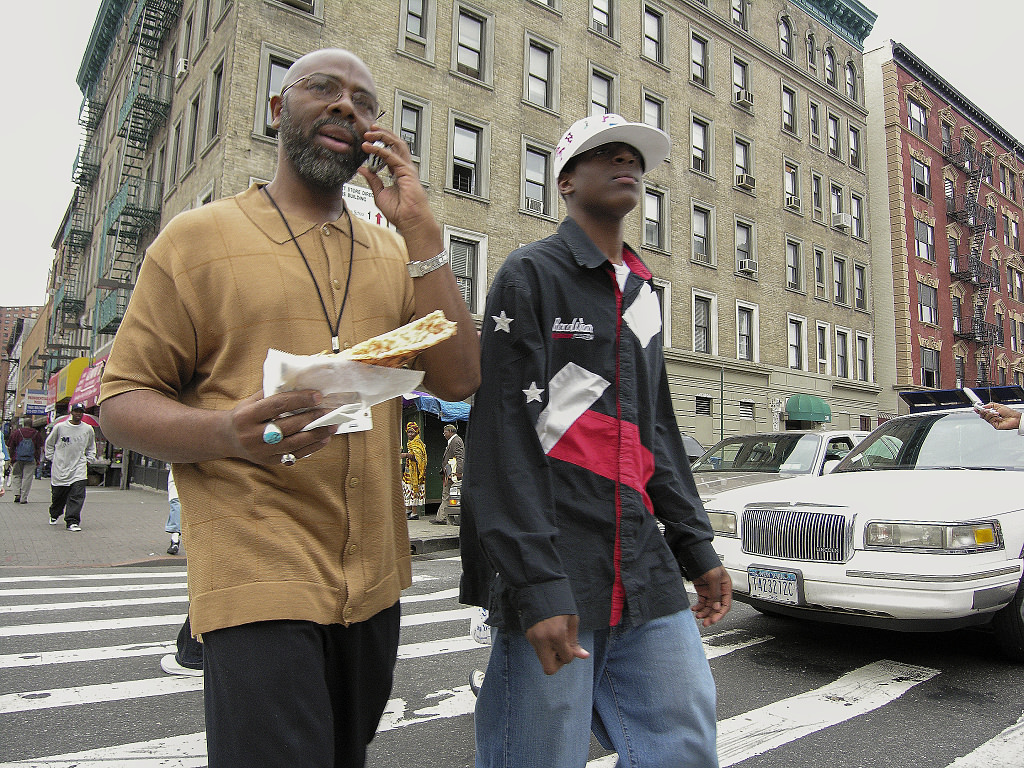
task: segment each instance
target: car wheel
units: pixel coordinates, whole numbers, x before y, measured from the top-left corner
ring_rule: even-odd
[[[1024,581],[1022,581],[1012,601],[1004,608],[995,614],[992,624],[999,645],[1004,654],[1014,661],[1024,661]]]

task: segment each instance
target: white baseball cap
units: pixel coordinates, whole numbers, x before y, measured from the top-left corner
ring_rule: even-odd
[[[669,156],[670,144],[667,134],[661,130],[643,123],[630,122],[618,114],[607,113],[581,119],[572,124],[559,141],[555,152],[554,173],[556,179],[571,158],[601,145],[616,142],[628,144],[637,150],[642,157],[645,173],[661,163]]]

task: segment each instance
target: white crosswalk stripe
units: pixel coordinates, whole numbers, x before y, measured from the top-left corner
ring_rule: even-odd
[[[108,708],[113,716],[123,716],[144,701],[188,701],[177,709],[201,710],[202,677],[160,676],[155,658],[174,651],[173,637],[184,618],[187,599],[183,570],[0,578],[0,623],[16,618],[18,623],[0,627],[0,675],[18,675],[39,685],[0,686],[0,719],[0,724],[31,722],[33,718],[74,722],[76,708]],[[400,664],[428,664],[390,700],[377,731],[401,739],[406,729],[438,727],[442,722],[472,717],[476,700],[467,685],[439,685],[430,674],[443,659],[471,658],[470,665],[480,664],[486,651],[468,636],[468,623],[475,610],[457,604],[458,561],[454,558],[433,561],[434,573],[416,573],[411,593],[403,596],[402,641],[398,653]],[[907,693],[942,675],[938,669],[880,659],[838,672],[833,679],[813,689],[785,696],[718,722],[721,768],[726,768],[887,707],[897,707]],[[84,764],[114,768],[203,768],[206,764],[206,733],[193,727],[177,734],[168,722],[168,735],[126,743],[115,743],[39,756],[46,749],[9,739],[10,747],[0,751],[0,768],[78,768]],[[1017,768],[1024,763],[1024,714],[1019,721],[949,764],[947,768]],[[769,635],[737,626],[704,633],[704,649],[708,659],[726,665],[777,642]],[[614,754],[588,762],[588,768],[614,768],[617,758]],[[101,681],[79,674],[99,667],[109,676]],[[179,610],[146,612],[167,603]],[[68,621],[52,621],[64,613]]]

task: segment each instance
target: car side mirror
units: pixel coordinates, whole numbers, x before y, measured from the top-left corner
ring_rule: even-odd
[[[837,459],[827,461],[823,463],[822,474],[826,474],[831,473],[834,468],[841,462]]]

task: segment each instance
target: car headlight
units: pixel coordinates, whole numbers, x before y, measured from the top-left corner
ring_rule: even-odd
[[[942,553],[968,553],[1001,549],[1002,543],[998,522],[991,521],[971,524],[936,524],[877,522],[868,523],[865,530],[865,547],[869,549],[906,549]]]
[[[736,537],[737,533],[737,525],[735,513],[710,510],[706,510],[712,528],[716,535]]]

